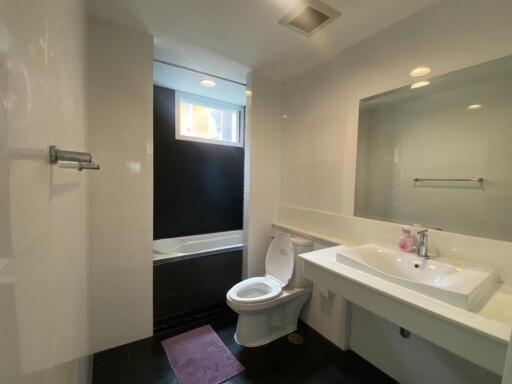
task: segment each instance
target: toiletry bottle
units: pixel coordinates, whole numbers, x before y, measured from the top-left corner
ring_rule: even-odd
[[[415,248],[415,243],[416,243],[415,239],[412,235],[411,232],[411,228],[407,226],[403,226],[401,230],[400,241],[399,239],[399,244],[398,244],[400,249],[405,252],[413,252]]]

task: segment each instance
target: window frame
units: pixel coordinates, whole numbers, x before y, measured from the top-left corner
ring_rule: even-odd
[[[228,146],[244,147],[245,115],[245,107],[240,105],[230,103],[214,99],[207,97],[180,91],[175,91],[175,136],[176,140],[189,141]],[[210,139],[191,136],[181,134],[180,117],[180,101],[188,101],[201,106],[210,107],[230,112],[237,111],[238,113],[238,142]]]

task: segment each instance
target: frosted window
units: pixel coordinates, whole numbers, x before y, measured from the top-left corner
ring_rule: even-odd
[[[188,140],[219,144],[238,146],[243,146],[242,135],[242,125],[243,107],[229,104],[193,95],[178,94],[177,93],[176,135],[177,139]]]

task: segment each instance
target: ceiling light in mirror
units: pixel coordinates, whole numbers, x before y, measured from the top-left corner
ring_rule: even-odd
[[[426,86],[430,85],[430,81],[426,80],[421,81],[417,82],[416,82],[412,84],[410,88],[413,89],[421,88]]]
[[[200,84],[205,87],[215,87],[217,85],[215,81],[210,79],[204,79],[200,81]]]
[[[414,68],[410,73],[411,76],[414,77],[419,77],[427,75],[430,73],[431,73],[431,69],[429,67],[423,66],[419,66],[421,67]]]
[[[252,92],[251,90],[247,90],[246,89],[245,94],[247,97],[251,97],[252,96]]]
[[[445,231],[512,242],[511,224],[504,226],[503,215],[511,210],[510,200],[496,201],[491,190],[499,185],[500,194],[512,196],[512,175],[508,170],[510,166],[509,134],[512,123],[512,56],[508,56],[434,77],[408,77],[408,85],[393,90],[382,89],[383,93],[362,99],[359,104],[354,208],[355,216],[407,225],[419,225],[423,228],[441,228]],[[412,83],[427,80],[432,84],[420,89],[410,89]],[[432,180],[414,184],[417,178],[428,178]],[[492,153],[492,176],[489,172],[489,157]],[[447,247],[460,254],[460,246]],[[485,215],[477,209],[468,208],[485,207]]]

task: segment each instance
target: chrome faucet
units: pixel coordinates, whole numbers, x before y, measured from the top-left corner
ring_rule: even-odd
[[[418,232],[419,238],[418,243],[416,247],[416,254],[421,258],[425,259],[429,259],[428,250],[428,230],[426,229]]]

